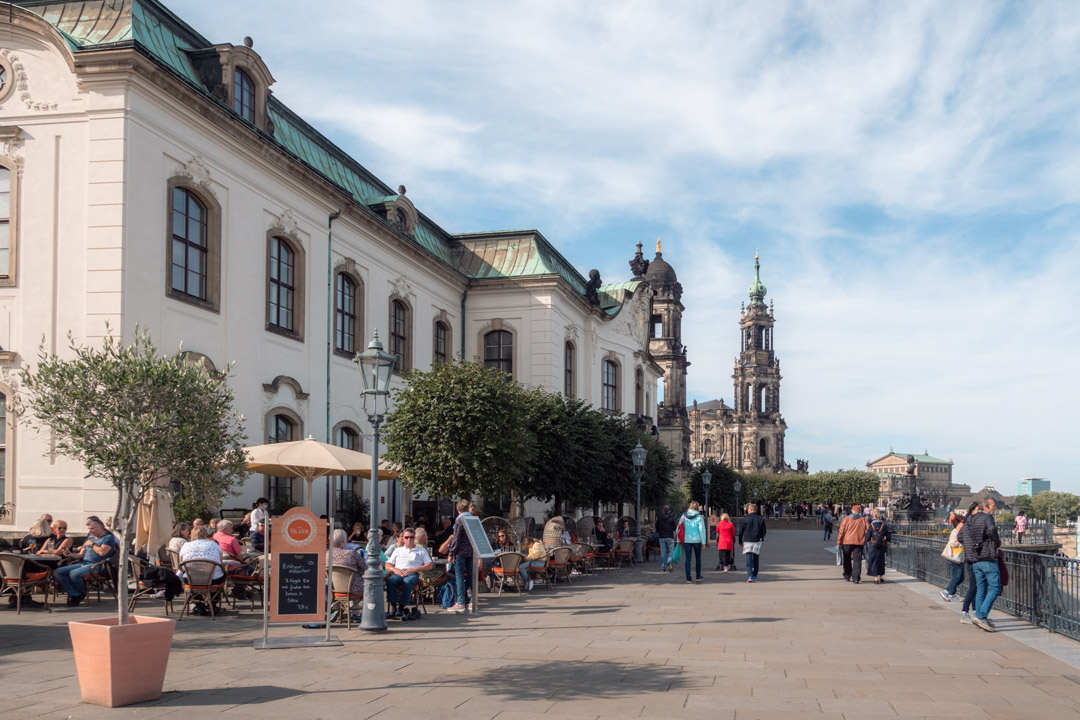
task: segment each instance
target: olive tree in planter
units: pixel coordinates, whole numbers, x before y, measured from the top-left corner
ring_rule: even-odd
[[[149,669],[143,645],[133,652],[112,648],[109,655],[87,660],[86,667],[112,666],[117,675],[111,690],[94,693],[92,686],[103,680],[85,681],[78,646],[76,652],[84,700],[115,706],[160,697],[173,622],[129,616],[127,591],[129,540],[133,535],[140,502],[153,486],[167,479],[194,495],[224,498],[245,474],[243,418],[232,409],[233,395],[225,381],[227,374],[212,373],[201,363],[189,362],[182,350],[172,355],[159,355],[146,328],[136,327],[133,339],[127,344],[110,335],[98,347],[78,346],[70,336],[67,358],[40,350],[37,364],[19,372],[19,407],[27,424],[50,434],[57,452],[83,463],[89,476],[106,479],[118,490],[114,516],[122,521],[123,537],[119,547],[118,616],[93,622],[109,633],[108,640],[97,639],[90,644],[119,642],[123,635],[137,636],[139,626],[164,636],[165,648],[156,690],[125,687]],[[135,661],[132,669],[117,671],[117,660],[127,654]],[[70,623],[73,640],[86,628],[75,628],[91,623]]]

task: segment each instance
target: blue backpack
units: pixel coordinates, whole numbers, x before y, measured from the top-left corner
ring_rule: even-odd
[[[452,583],[448,581],[443,583],[438,590],[439,594],[440,602],[443,608],[447,609],[454,605],[456,601],[456,593]]]

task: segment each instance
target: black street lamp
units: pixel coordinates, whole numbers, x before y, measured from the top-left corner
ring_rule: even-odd
[[[637,489],[636,539],[635,544],[635,561],[640,563],[643,562],[641,537],[641,527],[640,523],[641,511],[641,490],[646,459],[648,450],[644,449],[639,441],[634,449],[630,451],[633,467],[633,471]]]
[[[385,616],[384,581],[379,534],[378,502],[379,494],[378,477],[380,430],[388,404],[390,383],[396,356],[384,351],[376,329],[366,351],[358,355],[355,360],[361,373],[363,406],[369,422],[373,428],[373,440],[370,503],[369,535],[366,553],[367,569],[364,575],[364,596],[360,629],[370,632],[385,632],[387,628]],[[372,401],[372,412],[368,412],[368,398]],[[380,413],[380,399],[383,405]]]
[[[733,488],[736,493],[736,505],[735,509],[736,513],[736,527],[738,527],[738,523],[740,507],[740,497],[741,483],[737,478],[733,484]]]

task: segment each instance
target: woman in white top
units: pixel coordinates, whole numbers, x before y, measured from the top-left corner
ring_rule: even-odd
[[[190,526],[186,523],[181,522],[174,525],[172,535],[168,545],[168,549],[178,553],[182,547],[190,538]]]
[[[203,524],[192,529],[191,534],[191,539],[182,546],[179,553],[181,563],[190,560],[211,560],[218,563],[222,563],[222,552],[218,543],[210,539],[210,528]],[[220,568],[215,568],[212,577],[214,581],[221,579],[224,575]]]

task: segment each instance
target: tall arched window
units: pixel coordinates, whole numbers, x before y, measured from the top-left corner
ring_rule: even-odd
[[[564,396],[570,398],[575,396],[574,387],[574,374],[575,350],[574,345],[570,342],[566,342],[564,348]]]
[[[251,123],[255,123],[255,85],[251,78],[246,71],[238,67],[234,71],[233,106],[235,111],[244,119]]]
[[[334,504],[337,511],[336,515],[341,513],[349,496],[354,490],[354,478],[350,476],[336,476],[332,479],[335,493]],[[343,425],[335,429],[334,438],[335,445],[346,449],[360,451],[359,433],[351,427]]]
[[[635,413],[639,415],[644,414],[644,376],[641,368],[637,368],[635,371]]]
[[[208,246],[207,208],[188,188],[174,187],[172,191],[171,254],[171,286],[173,291],[202,300],[207,300]]]
[[[294,315],[296,291],[296,279],[295,254],[287,241],[279,237],[270,237],[270,245],[268,278],[269,282],[269,325],[294,333],[296,328]]]
[[[441,321],[436,321],[434,325],[433,350],[433,364],[438,365],[445,364],[449,359],[450,354],[449,331],[448,325]]]
[[[11,249],[12,245],[11,228],[12,205],[11,200],[12,194],[11,171],[8,167],[0,165],[0,277],[9,277],[13,274],[11,266]]]
[[[759,456],[763,458],[768,458],[768,441],[765,437],[759,440]]]
[[[712,449],[712,442],[711,438],[705,438],[703,441],[703,455],[707,457],[710,453]]]
[[[395,372],[407,372],[410,368],[408,364],[410,355],[409,350],[410,335],[409,308],[401,299],[391,300],[390,333],[390,345],[389,352],[397,357],[394,369]]]
[[[0,505],[14,500],[14,479],[12,469],[14,465],[9,448],[10,439],[9,434],[14,430],[13,426],[9,428],[9,417],[6,404],[8,388],[0,386],[0,426]]]
[[[359,307],[358,285],[349,275],[343,272],[339,272],[336,277],[335,288],[335,351],[347,354],[354,354],[357,350]]]
[[[513,372],[513,335],[509,331],[501,330],[494,330],[484,335],[484,362],[485,368],[496,368],[512,376]]]
[[[618,364],[610,360],[604,360],[602,366],[602,409],[607,411],[618,412]]]
[[[283,414],[275,414],[270,417],[267,430],[268,443],[290,442],[294,440],[296,426],[292,419]],[[281,478],[267,475],[268,487],[268,497],[272,502],[289,501],[293,500],[292,478]]]

